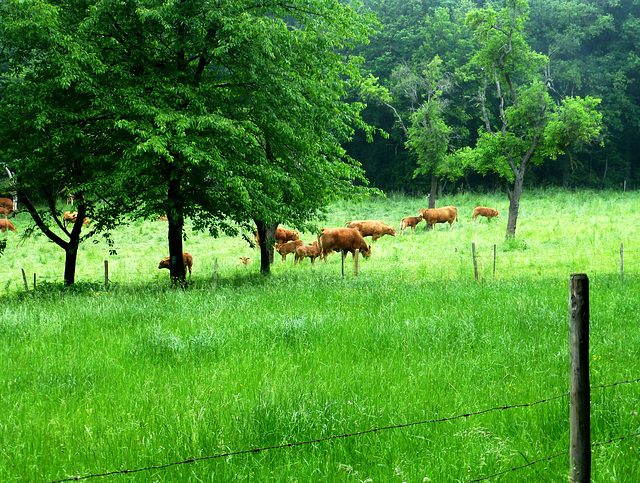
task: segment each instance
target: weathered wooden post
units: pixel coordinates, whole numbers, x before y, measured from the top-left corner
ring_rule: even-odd
[[[474,268],[475,278],[476,283],[478,280],[478,273],[477,264],[475,247],[475,243],[473,241],[472,244],[472,252]]]
[[[36,274],[34,271],[33,278],[33,288],[35,292],[36,289]]]
[[[493,266],[493,278],[495,278],[496,264],[496,244],[494,244],[494,249]]]
[[[620,275],[622,281],[623,279],[623,243],[621,243],[620,250]]]
[[[358,275],[358,267],[359,253],[359,249],[356,249],[354,253],[354,276],[357,277]]]
[[[26,293],[29,293],[28,285],[26,277],[25,270],[23,269],[21,269]]]
[[[218,260],[216,256],[214,263],[214,285],[218,284],[217,283],[217,276],[218,264]]]
[[[570,297],[569,302],[570,324],[570,472],[571,470],[570,481],[585,483],[590,482],[591,470],[590,429],[590,398],[589,365],[589,289],[588,278],[586,274],[571,274],[570,279]]]
[[[104,260],[104,282],[105,290],[109,289],[108,288],[109,277],[108,268],[108,260]]]
[[[346,257],[347,252],[344,249],[342,252],[342,276],[344,279],[344,261]]]

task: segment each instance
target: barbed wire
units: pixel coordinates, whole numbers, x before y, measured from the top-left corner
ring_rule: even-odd
[[[522,469],[544,461],[549,461],[557,457],[568,455],[571,451],[566,451],[554,455],[546,457],[530,462],[526,464],[496,473],[479,478],[467,481],[467,483],[474,483],[485,480],[508,473],[514,471]],[[593,448],[601,446],[615,442],[638,436],[640,433],[636,432],[628,435],[609,439],[609,440],[603,442],[591,444],[592,449]]]
[[[146,471],[155,470],[202,461],[242,455],[320,443],[332,440],[359,436],[372,433],[433,423],[445,422],[485,414],[491,412],[519,408],[531,407],[554,400],[567,397],[571,393],[567,392],[562,394],[542,399],[534,402],[500,406],[477,411],[460,414],[455,416],[432,419],[381,427],[350,433],[329,436],[316,439],[237,451],[188,459],[180,461],[128,470],[116,470],[98,474],[71,477],[45,482],[48,483],[59,483],[126,474],[131,474]],[[569,452],[564,452],[553,456],[542,458],[531,463],[473,481],[481,481],[508,472],[527,467],[542,461],[549,460]],[[611,384],[593,386],[592,389],[611,387],[623,384],[639,382],[640,378],[633,380],[622,381]],[[623,439],[635,435],[630,435],[594,445],[599,446],[619,439]]]

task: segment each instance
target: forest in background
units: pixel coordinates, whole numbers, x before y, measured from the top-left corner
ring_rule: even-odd
[[[567,96],[595,97],[603,99],[598,110],[603,114],[603,144],[595,143],[570,149],[555,160],[546,160],[543,164],[531,166],[526,175],[525,185],[545,186],[636,189],[640,182],[640,108],[640,82],[637,75],[640,70],[640,0],[572,0],[565,2],[550,0],[531,0],[525,29],[526,39],[533,50],[549,57],[548,77],[553,81],[549,91],[557,99]],[[474,147],[483,121],[477,105],[478,82],[466,66],[479,47],[465,21],[466,13],[472,10],[501,4],[468,0],[363,0],[363,9],[375,14],[382,26],[367,45],[358,45],[354,51],[363,57],[365,74],[378,78],[378,83],[393,92],[400,90],[408,72],[418,73],[437,55],[442,61],[442,68],[452,87],[444,96],[446,100],[445,119],[451,130],[449,152],[467,146]],[[430,176],[414,174],[418,165],[415,155],[404,145],[406,140],[393,112],[386,105],[369,102],[362,115],[367,122],[387,132],[389,139],[377,134],[370,143],[361,132],[346,146],[350,155],[361,162],[372,185],[383,190],[422,194],[429,192]],[[479,190],[500,189],[500,180],[492,174],[482,175],[469,166],[459,176],[440,179],[439,190],[447,192],[463,187]],[[414,107],[408,97],[394,96],[395,107],[408,116]]]

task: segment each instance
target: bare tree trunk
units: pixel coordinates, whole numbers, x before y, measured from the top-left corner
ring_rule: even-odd
[[[48,196],[48,202],[50,214],[57,223],[61,230],[68,235],[70,240],[66,241],[56,234],[46,225],[39,212],[24,193],[20,193],[20,197],[34,221],[43,234],[57,245],[65,250],[65,265],[63,278],[65,286],[69,286],[75,283],[75,275],[77,256],[80,240],[81,230],[86,213],[86,205],[83,203],[78,206],[78,213],[74,224],[70,232],[67,229],[56,215],[55,200],[52,196]]]
[[[508,220],[506,232],[506,238],[514,238],[515,236],[517,219],[519,211],[519,204],[523,188],[524,173],[519,170],[515,171],[515,178],[513,188],[509,195],[510,203],[509,207]]]
[[[430,209],[435,208],[436,192],[437,192],[438,184],[438,180],[434,173],[432,171],[431,178],[431,182],[428,208]]]
[[[260,270],[263,275],[268,275],[270,272],[270,266],[273,262],[274,256],[273,244],[275,243],[275,234],[277,229],[278,223],[267,224],[259,220],[254,220],[258,231],[259,245],[261,256],[261,266]]]
[[[168,227],[168,238],[170,262],[170,275],[172,284],[178,284],[184,282],[186,278],[185,270],[182,253],[183,253],[182,234],[184,223],[184,200],[181,191],[181,173],[176,173],[176,176],[169,178],[167,211]]]

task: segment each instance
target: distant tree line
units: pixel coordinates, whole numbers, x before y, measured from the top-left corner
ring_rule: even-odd
[[[534,53],[545,55],[548,60],[539,66],[538,79],[546,84],[546,92],[557,105],[566,97],[595,98],[602,99],[597,109],[602,115],[602,128],[597,142],[569,142],[557,155],[532,163],[525,176],[524,185],[632,189],[640,186],[640,70],[640,4],[631,0],[531,0],[523,18],[523,38]],[[432,180],[428,170],[421,169],[419,153],[412,149],[397,115],[407,120],[420,109],[418,98],[428,99],[430,88],[424,83],[426,68],[436,57],[440,59],[440,88],[430,90],[441,97],[441,117],[449,129],[447,155],[466,147],[475,147],[486,121],[478,107],[478,70],[470,68],[482,47],[467,14],[493,5],[496,11],[506,7],[522,8],[518,1],[497,2],[436,0],[363,0],[363,9],[376,15],[383,28],[370,38],[370,44],[358,46],[355,50],[365,58],[363,69],[392,95],[395,112],[382,102],[369,102],[363,113],[364,120],[389,132],[389,138],[375,135],[373,143],[367,143],[364,134],[358,135],[346,146],[348,153],[361,162],[372,185],[384,190],[422,194],[432,191]],[[438,177],[438,191],[445,192],[461,188],[485,190],[503,189],[504,179],[494,172],[480,169],[472,164],[449,166],[449,175]],[[497,109],[495,93],[486,98],[488,109]]]

